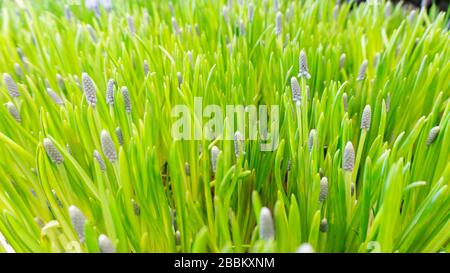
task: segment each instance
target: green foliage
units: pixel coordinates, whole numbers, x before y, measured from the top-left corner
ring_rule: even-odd
[[[436,252],[449,250],[450,228],[450,104],[450,36],[446,25],[449,15],[434,8],[417,11],[414,17],[402,6],[379,1],[380,5],[343,3],[337,7],[335,1],[278,1],[282,19],[281,34],[275,34],[276,14],[271,1],[254,1],[254,19],[248,17],[248,1],[228,7],[228,19],[222,13],[228,1],[173,1],[173,16],[167,1],[122,1],[114,1],[111,12],[101,9],[98,17],[83,5],[68,4],[73,16],[69,19],[64,16],[64,1],[26,1],[23,7],[12,1],[0,1],[0,72],[10,74],[18,86],[20,97],[12,97],[4,81],[0,81],[0,251],[33,252],[98,252],[101,248],[121,252],[295,252],[302,243],[308,242],[316,252]],[[236,157],[232,140],[174,140],[171,135],[173,105],[187,104],[193,114],[194,97],[203,97],[203,105],[280,105],[279,147],[273,152],[260,151],[259,141],[245,140],[245,152]],[[291,79],[299,74],[299,56],[304,49],[311,78],[298,77],[301,93],[299,104],[292,100]],[[274,238],[266,241],[260,238],[260,210],[268,206],[273,218]],[[80,240],[69,213],[69,206],[76,206],[84,216],[84,240]],[[88,103],[83,88],[82,73],[87,73],[95,83],[96,104]],[[352,171],[343,167],[344,148],[349,141],[354,147]],[[108,79],[115,81],[114,105],[105,103]],[[321,179],[324,175],[328,181],[327,198],[320,203]],[[52,155],[65,160],[54,162],[44,147],[44,138],[54,144]],[[216,173],[211,169],[211,148],[219,147]],[[370,105],[369,122],[361,130],[361,120],[365,106]],[[56,103],[46,89],[51,88],[65,103]],[[103,130],[111,136],[112,146],[101,141]],[[364,78],[357,79],[365,59],[368,63]],[[106,166],[104,171],[94,155],[98,150]],[[429,133],[437,125],[440,129],[431,143]],[[135,34],[130,30],[127,15],[133,18]],[[109,160],[111,149],[115,149],[117,160]],[[327,219],[327,230],[320,229],[322,219]],[[122,132],[123,145],[116,133],[118,126]],[[122,85],[128,87],[128,97],[121,92]],[[309,135],[313,128],[315,139],[309,143]],[[172,27],[172,17],[181,30]],[[148,63],[149,74],[145,73],[144,62]],[[20,118],[10,112],[16,107]],[[343,100],[344,92],[347,97],[346,109]],[[346,62],[339,63],[344,52]],[[178,71],[183,78],[179,85]]]

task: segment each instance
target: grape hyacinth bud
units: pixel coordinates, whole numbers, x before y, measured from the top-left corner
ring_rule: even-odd
[[[63,208],[63,205],[57,194],[56,190],[54,189],[51,190],[54,198],[58,206],[58,207]]]
[[[99,5],[98,0],[84,0],[84,5],[85,3],[86,8],[90,9],[94,9],[95,7]]]
[[[426,141],[426,145],[429,146],[435,141],[439,133],[440,129],[440,127],[438,126],[434,126],[430,131]]]
[[[192,51],[188,51],[187,54],[188,60],[190,64],[191,68],[194,68],[194,64]]]
[[[131,102],[129,92],[127,87],[123,86],[121,89],[121,91],[125,108],[127,113],[130,114],[131,114]]]
[[[395,51],[395,55],[398,56],[404,52],[402,51],[400,45],[396,47]]]
[[[328,181],[327,177],[323,176],[320,182],[320,191],[319,200],[320,202],[324,202],[326,200],[328,193]]]
[[[56,74],[57,82],[60,89],[64,89],[65,87],[64,79],[63,78],[60,74]]]
[[[96,91],[94,83],[90,76],[87,73],[83,72],[82,75],[82,81],[83,87],[87,102],[93,107],[97,106],[96,105],[97,100],[96,95]]]
[[[228,24],[229,22],[229,18],[228,9],[230,9],[226,6],[223,6],[222,9],[222,13],[225,23]]]
[[[190,34],[192,34],[192,25],[191,24],[187,24],[186,27],[186,31]]]
[[[301,97],[301,95],[300,86],[298,81],[296,77],[292,77],[291,79],[291,83],[292,97],[294,102],[299,101],[300,101]]]
[[[43,142],[44,148],[47,154],[52,161],[54,163],[58,165],[59,164],[63,163],[64,159],[60,152],[58,150],[55,146],[53,142],[48,138],[44,138]]]
[[[227,7],[231,10],[233,7],[233,0],[228,0],[227,3]]]
[[[354,162],[355,156],[354,148],[351,142],[349,140],[346,145],[344,151],[343,160],[342,165],[343,163],[343,170],[345,171],[349,171],[349,172],[353,171],[354,166]]]
[[[315,129],[311,129],[310,134],[309,132],[308,143],[308,148],[310,152],[311,152],[314,146],[314,142],[318,143],[317,142],[317,131]]]
[[[4,73],[3,75],[3,79],[7,88],[8,91],[11,97],[19,97],[20,95],[17,85],[10,75],[8,73]]]
[[[385,103],[386,111],[387,112],[389,112],[390,109],[391,97],[390,93],[388,93],[386,99]]]
[[[416,16],[416,12],[415,10],[411,10],[411,11],[407,18],[409,23],[409,24],[413,25],[414,23],[414,21]]]
[[[235,153],[236,157],[238,157],[242,154],[245,154],[244,138],[243,137],[239,131],[236,131],[235,135],[234,136],[234,143]]]
[[[5,105],[7,109],[10,114],[16,121],[20,123],[21,121],[20,113],[19,112],[15,105],[11,102],[7,102]]]
[[[107,83],[106,98],[106,103],[111,106],[114,105],[114,81],[113,79],[109,79]]]
[[[254,18],[254,4],[252,3],[251,2],[248,6],[248,20],[251,24],[253,22]]]
[[[140,216],[141,211],[140,207],[137,202],[133,199],[131,199],[131,201],[134,213],[136,216]]]
[[[172,20],[172,29],[175,34],[178,35],[182,32],[181,31],[177,22],[175,18],[176,17],[172,17],[171,22]]]
[[[46,80],[45,78],[44,83],[46,88],[51,88],[51,86],[47,78]]]
[[[244,22],[241,18],[240,23],[239,34],[242,36],[246,35],[245,34],[245,27]]]
[[[47,88],[47,92],[48,94],[51,98],[57,105],[64,106],[65,104],[64,102],[58,94],[50,88]]]
[[[148,11],[145,9],[143,12],[143,16],[144,20],[143,21],[147,23],[150,21],[150,17]]]
[[[339,5],[335,5],[333,11],[332,15],[334,20],[337,20],[339,13]]]
[[[306,79],[310,79],[311,77],[308,71],[310,69],[308,69],[306,53],[302,50],[300,53],[299,62],[299,72],[298,77],[305,77]]]
[[[99,18],[100,18],[101,14],[100,12],[100,8],[99,5],[95,5],[93,9],[96,17]]]
[[[98,239],[98,243],[99,247],[101,253],[115,253],[116,251],[111,241],[106,235],[102,234],[101,234]]]
[[[132,16],[128,14],[126,17],[127,19],[128,26],[130,33],[134,35],[136,32],[134,21],[133,17]]]
[[[104,161],[100,154],[97,150],[94,150],[94,151],[93,155],[95,160],[98,162],[100,170],[103,171],[107,170],[106,169],[106,166]]]
[[[175,235],[175,237],[176,245],[180,245],[181,243],[181,234],[179,230],[176,230]]]
[[[328,150],[328,145],[323,145],[324,154],[326,154]]]
[[[233,47],[231,43],[227,43],[227,46],[230,56],[233,52]]]
[[[147,60],[144,60],[143,68],[144,72],[144,75],[147,77],[149,73],[149,65]]]
[[[324,172],[322,168],[319,168],[319,175],[321,179],[324,177],[325,177]]]
[[[172,16],[175,16],[175,13],[174,8],[172,2],[168,2],[168,7],[170,12]]]
[[[91,39],[94,43],[97,43],[96,31],[94,29],[90,24],[86,24],[88,25],[86,26]]]
[[[292,4],[290,7],[289,5],[286,9],[285,14],[286,21],[289,22],[292,17],[293,12],[292,8]]]
[[[342,100],[343,98],[343,103],[344,111],[347,112],[348,110],[348,100],[347,93],[343,93]]]
[[[175,230],[177,230],[176,212],[176,210],[169,207],[170,214],[171,220],[172,225]]]
[[[42,220],[42,219],[38,217],[34,217],[33,219],[35,222],[39,227],[41,230],[45,225],[45,224]]]
[[[117,127],[115,130],[118,141],[120,145],[123,145],[124,141],[123,135],[122,131],[120,127]]]
[[[374,56],[373,65],[375,67],[377,67],[378,63],[380,59],[380,55],[381,57],[380,53],[378,53]]]
[[[269,0],[262,0],[264,8],[265,13],[266,12],[270,12],[268,11],[269,7]]]
[[[220,150],[217,146],[213,146],[211,150],[211,164],[213,173],[216,173],[217,167],[217,159],[220,152]]]
[[[17,54],[18,54],[20,59],[23,61],[24,56],[25,57],[23,52],[21,48],[19,47],[16,48]]]
[[[30,63],[27,57],[25,55],[22,60],[22,63],[26,71],[29,71],[29,65]]]
[[[418,39],[420,38],[416,38],[414,44],[414,48],[413,46],[414,50],[417,46],[420,40]]]
[[[321,232],[327,232],[328,230],[328,226],[327,219],[325,218],[323,218],[320,223],[320,228],[319,228]]]
[[[368,64],[368,61],[366,60],[364,60],[360,67],[357,78],[358,81],[361,81],[365,79],[366,75],[367,68]]]
[[[110,0],[101,0],[101,4],[102,4],[104,9],[108,12],[110,12],[112,9],[112,1]]]
[[[299,246],[299,247],[296,251],[296,253],[314,253],[313,246],[312,248],[311,244],[307,243],[304,243]]]
[[[20,78],[24,77],[23,76],[23,73],[21,68],[19,64],[17,63],[14,64],[14,68],[16,75]]]
[[[421,8],[428,8],[431,4],[431,0],[422,0],[421,3]]]
[[[194,28],[196,32],[197,36],[200,36],[200,30],[198,24],[196,24],[195,23]]]
[[[279,9],[279,5],[278,0],[273,0],[273,5],[274,11],[278,11]]]
[[[366,130],[367,132],[370,128],[371,120],[371,107],[370,105],[366,105],[363,111],[360,128]]]
[[[340,69],[341,69],[345,66],[346,54],[344,53],[342,53],[339,60]]]
[[[72,14],[70,9],[68,5],[65,5],[64,8],[64,14],[67,21],[71,21],[72,17]]]
[[[86,221],[86,219],[84,215],[77,207],[73,205],[69,207],[69,213],[72,224],[72,225],[80,240],[80,242],[83,242],[85,238],[84,230],[84,226]]]
[[[276,15],[276,27],[275,31],[277,36],[279,36],[282,32],[282,14],[279,10]]]
[[[385,17],[389,17],[391,15],[392,11],[392,6],[390,1],[389,0],[386,4],[384,12],[385,13]]]
[[[187,25],[186,26],[186,32],[189,33],[190,36],[192,33],[192,26],[193,25],[189,24]]]
[[[274,238],[274,226],[271,213],[269,209],[266,207],[262,207],[260,213],[260,238],[264,240],[270,240]]]
[[[117,159],[117,155],[115,147],[110,135],[109,134],[106,130],[102,130],[101,135],[101,144],[103,152],[106,158],[112,163],[114,163]]]
[[[181,73],[182,72],[177,72],[178,86],[182,86],[181,85],[183,82],[183,77]]]

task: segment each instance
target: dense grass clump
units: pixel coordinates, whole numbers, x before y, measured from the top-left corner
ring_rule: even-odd
[[[450,37],[447,25],[449,13],[439,13],[436,7],[412,11],[402,5],[381,1],[357,5],[343,1],[237,1],[112,1],[112,6],[87,7],[70,1],[1,1],[0,40],[0,114],[0,252],[390,252],[449,252],[450,228]],[[266,105],[279,107],[279,131],[259,132],[279,139],[276,150],[262,152],[259,141],[246,138],[256,124],[246,123],[245,130],[230,130],[231,119],[225,118],[225,134],[230,132],[234,139],[222,140],[218,134],[209,139],[204,131],[199,140],[175,140],[170,133],[175,119],[171,114],[174,105],[186,105],[194,117],[194,97],[201,97],[204,105]],[[195,119],[197,129],[203,120]],[[275,116],[269,111],[268,121]]]

